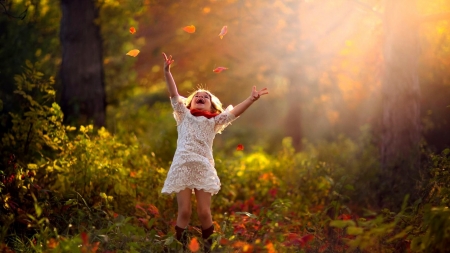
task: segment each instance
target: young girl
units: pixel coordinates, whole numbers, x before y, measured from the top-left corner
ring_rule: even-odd
[[[204,252],[210,252],[212,239],[208,239],[214,230],[210,207],[211,203],[211,196],[218,193],[221,184],[214,166],[212,151],[213,140],[216,134],[220,132],[247,109],[251,105],[263,95],[268,94],[267,88],[258,91],[254,85],[250,96],[235,107],[230,106],[223,111],[220,100],[208,91],[201,89],[196,91],[186,99],[178,94],[177,88],[169,68],[173,62],[172,56],[167,57],[163,52],[165,77],[177,126],[178,135],[177,148],[161,193],[168,194],[177,193],[178,213],[175,229],[177,238],[186,248],[187,237],[185,232],[191,217],[191,195],[194,191],[197,202],[197,212],[202,228],[202,237],[204,241]]]

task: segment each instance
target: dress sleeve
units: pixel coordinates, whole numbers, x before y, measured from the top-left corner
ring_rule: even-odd
[[[188,111],[188,110],[184,103],[186,99],[187,98],[185,98],[181,96],[175,96],[171,98],[171,104],[174,111],[173,112],[174,117],[178,125],[181,123],[185,116]]]
[[[214,126],[215,133],[220,133],[237,118],[237,117],[230,112],[233,108],[232,104],[231,106],[230,104],[223,112],[215,117],[214,116],[215,124],[215,128]]]

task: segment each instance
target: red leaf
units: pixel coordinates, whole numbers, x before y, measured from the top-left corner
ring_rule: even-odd
[[[301,243],[302,241],[302,246],[306,244],[308,242],[314,239],[314,235],[308,234],[300,238]]]
[[[189,250],[192,252],[197,252],[200,248],[199,243],[196,237],[195,237],[192,239],[191,240],[189,244]]]
[[[226,70],[229,68],[223,67],[218,67],[214,69],[213,72],[218,73],[223,72],[221,71]]]
[[[246,228],[244,224],[236,224],[238,225],[234,225],[234,234],[239,234],[237,233],[244,234],[246,232]]]
[[[134,34],[136,31],[137,30],[133,27],[129,27],[131,28],[129,30],[131,34]]]
[[[186,32],[189,33],[195,33],[196,29],[194,25],[188,25],[190,26],[186,26],[182,29]]]
[[[148,228],[148,224],[149,220],[144,218],[138,218],[138,220],[142,222],[145,227]]]
[[[242,144],[238,144],[236,150],[239,151],[243,151],[244,150],[244,146]]]
[[[88,239],[89,241],[88,236],[86,232],[82,232],[81,235],[80,235],[83,242],[83,245],[87,245],[88,243]]]
[[[273,188],[271,189],[270,189],[268,193],[269,193],[270,196],[275,197],[276,197],[277,193],[277,188]]]
[[[338,216],[338,219],[346,220],[350,220],[351,219],[351,215],[346,214],[342,214]]]

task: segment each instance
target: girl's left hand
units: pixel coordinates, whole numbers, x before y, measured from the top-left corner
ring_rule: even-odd
[[[261,97],[259,96],[265,95],[269,93],[267,89],[268,88],[264,88],[259,91],[256,88],[256,86],[253,86],[253,91],[252,89],[251,97],[250,97],[252,101],[255,101],[259,99]]]
[[[166,72],[170,71],[170,68],[171,64],[175,61],[172,59],[172,55],[171,54],[168,58],[167,55],[163,52],[162,54],[164,58],[164,69]]]

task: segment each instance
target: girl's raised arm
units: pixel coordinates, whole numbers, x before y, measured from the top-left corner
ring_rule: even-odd
[[[179,95],[177,89],[175,82],[172,75],[170,71],[170,66],[174,61],[171,55],[168,58],[165,53],[162,53],[164,57],[164,73],[167,86],[170,96],[170,98],[174,97]]]
[[[261,91],[256,90],[256,86],[253,86],[253,89],[251,94],[250,97],[249,97],[239,104],[234,107],[230,112],[237,117],[241,115],[246,109],[252,105],[254,101],[258,100],[261,97],[259,96],[265,95],[269,93],[267,89],[268,88],[264,88],[260,90]]]

